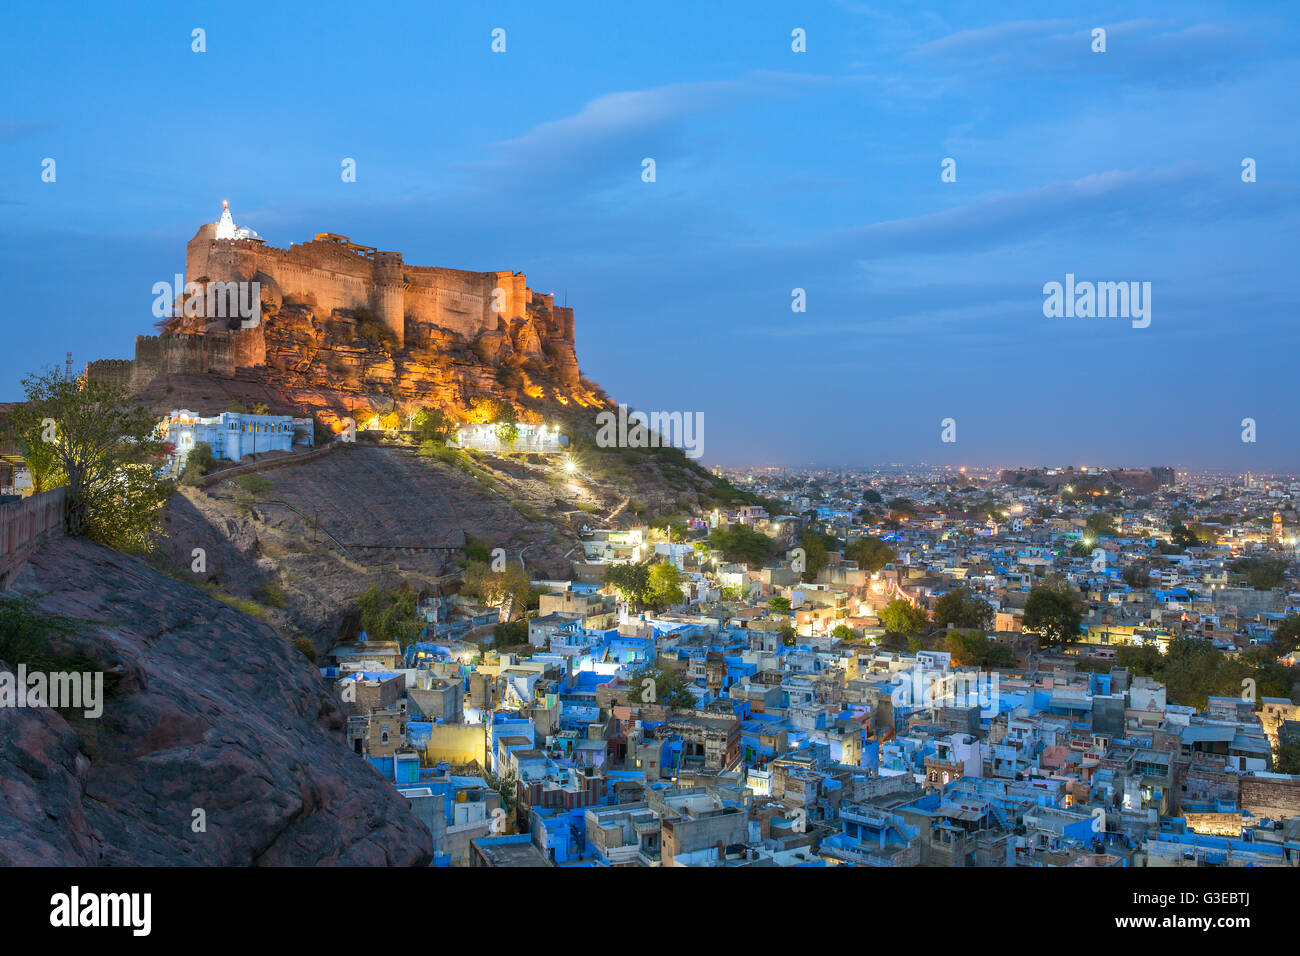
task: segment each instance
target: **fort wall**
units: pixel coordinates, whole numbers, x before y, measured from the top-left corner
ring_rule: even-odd
[[[247,240],[215,238],[215,223],[202,226],[187,246],[186,281],[271,281],[285,300],[313,301],[322,312],[368,308],[392,331],[400,346],[405,340],[405,322],[424,322],[450,329],[471,340],[484,330],[497,330],[499,322],[525,318],[533,297],[524,274],[510,271],[482,272],[406,265],[400,253],[375,251],[355,245],[339,237],[314,239],[282,249]],[[571,342],[572,312],[565,325]]]
[[[225,333],[191,334],[166,333],[156,336],[137,336],[135,357],[129,386],[134,389],[142,388],[161,375],[195,373],[232,377],[237,368],[265,365],[265,340],[262,326]],[[105,370],[114,375],[120,374],[117,368]]]

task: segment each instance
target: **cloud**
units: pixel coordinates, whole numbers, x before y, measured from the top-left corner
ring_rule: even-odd
[[[1066,31],[1080,29],[1082,25],[1078,20],[1054,19],[1050,20],[1027,20],[1013,21],[982,28],[962,30],[923,45],[914,52],[918,55],[925,56],[973,53],[988,55],[1010,42],[1030,37],[1045,35],[1058,35]]]
[[[641,159],[650,156],[658,161],[680,153],[684,123],[692,117],[718,111],[740,103],[789,94],[830,82],[826,77],[806,74],[754,71],[738,79],[684,82],[640,90],[612,92],[596,97],[568,116],[540,123],[519,136],[493,145],[491,160],[454,167],[467,174],[482,189],[508,188],[512,191],[531,191],[548,184],[581,192],[603,187],[613,178],[631,176],[631,181],[639,181]]]

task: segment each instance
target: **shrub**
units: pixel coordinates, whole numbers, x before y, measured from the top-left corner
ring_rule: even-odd
[[[289,602],[287,593],[279,582],[273,579],[269,579],[253,589],[252,594],[254,598],[262,604],[269,607],[282,608],[286,607]]]

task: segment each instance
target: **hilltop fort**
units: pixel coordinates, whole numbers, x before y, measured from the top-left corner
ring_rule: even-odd
[[[334,409],[354,408],[361,397],[378,409],[405,401],[460,407],[484,394],[516,402],[526,399],[595,406],[605,400],[596,387],[580,377],[575,350],[573,309],[555,305],[552,295],[530,290],[525,274],[515,271],[477,272],[406,264],[401,254],[354,243],[348,237],[326,232],[285,249],[269,246],[251,229],[236,226],[226,203],[219,221],[201,225],[187,246],[184,285],[156,335],[137,336],[134,360],[100,360],[87,364],[88,377],[116,382],[146,395],[161,389],[193,391],[194,376],[260,386],[286,403]],[[253,318],[212,310],[213,294],[237,286],[258,296]]]

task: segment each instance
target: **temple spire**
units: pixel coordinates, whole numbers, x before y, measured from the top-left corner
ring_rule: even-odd
[[[218,223],[215,237],[218,239],[232,239],[237,238],[236,233],[236,228],[231,214],[229,208],[228,200],[222,199],[222,213]]]

